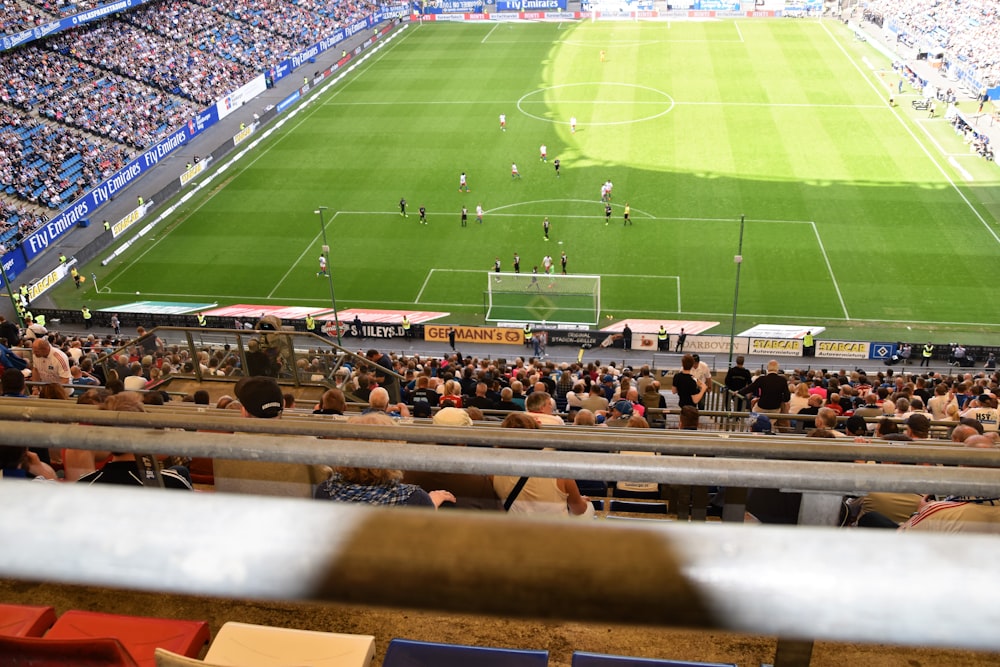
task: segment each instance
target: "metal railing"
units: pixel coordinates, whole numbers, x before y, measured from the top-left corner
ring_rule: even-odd
[[[898,534],[885,531],[639,522],[593,522],[520,518],[495,514],[369,508],[328,502],[220,494],[190,494],[152,490],[0,483],[0,506],[31,509],[6,513],[5,526],[18,545],[0,553],[1,577],[240,598],[326,601],[520,617],[709,628],[794,638],[1000,650],[1000,612],[994,598],[1000,584],[996,537],[966,535]],[[156,527],[151,518],[169,516],[183,522],[185,539]],[[962,613],[936,614],[930,623],[927,609],[961,609]],[[125,542],[108,535],[129,535]]]

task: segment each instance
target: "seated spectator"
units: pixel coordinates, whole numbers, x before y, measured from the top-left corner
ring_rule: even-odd
[[[560,516],[571,516],[592,515],[594,511],[593,506],[586,497],[582,496],[575,481],[571,479],[559,479],[527,477],[494,476],[494,488],[499,498],[504,499],[504,505],[510,513],[529,514],[550,514]],[[511,413],[505,419],[501,426],[505,428],[538,429],[539,425],[530,414],[518,413]],[[537,392],[545,394],[548,399],[547,392]]]
[[[430,471],[406,471],[403,477],[403,483],[415,484],[424,489],[447,488],[454,496],[455,500],[442,503],[439,508],[449,508],[487,510],[499,510],[503,507],[493,487],[493,476],[462,473],[445,473]],[[473,427],[473,420],[465,410],[458,408],[443,408],[434,415],[433,423],[438,426]]]
[[[400,402],[393,406],[389,404],[390,399],[388,391],[382,387],[377,387],[370,392],[369,399],[369,407],[364,410],[362,414],[366,414],[374,412],[383,413],[390,417],[409,417],[410,415],[408,408],[405,404]]]
[[[320,402],[313,411],[313,414],[328,415],[343,415],[346,410],[346,403],[344,394],[340,389],[332,388],[326,391],[322,396]]]
[[[561,426],[565,424],[560,416],[553,414],[555,409],[555,401],[546,391],[534,391],[527,397],[525,405],[527,411],[534,420],[540,425],[554,425]]]
[[[698,408],[695,406],[688,405],[681,408],[679,418],[679,428],[682,430],[698,430],[700,416]]]
[[[26,447],[0,445],[0,480],[13,479],[32,479],[53,480],[57,479],[56,473],[50,465],[41,461],[36,453],[32,452]]]
[[[112,452],[110,460],[101,468],[80,477],[77,483],[90,484],[111,484],[131,486],[144,486],[143,479],[137,465],[135,454],[127,452]],[[123,412],[145,412],[140,396],[132,391],[110,396],[101,407],[101,409]],[[161,469],[160,474],[165,488],[192,490],[192,486],[186,469],[179,467]]]
[[[451,492],[443,490],[427,492],[415,484],[406,484],[402,482],[403,474],[402,470],[370,468],[335,467],[331,478],[318,486],[315,496],[317,499],[376,505],[392,505],[438,507],[445,502],[456,503],[456,498]],[[350,417],[347,423],[385,426],[396,425],[391,418],[379,411]]]

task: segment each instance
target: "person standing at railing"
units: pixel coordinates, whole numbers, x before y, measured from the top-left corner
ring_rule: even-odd
[[[742,355],[736,357],[736,365],[730,368],[727,372],[724,382],[727,390],[726,401],[726,405],[727,409],[733,409],[737,411],[746,411],[746,400],[741,392],[752,382],[752,375],[744,366],[745,359]]]

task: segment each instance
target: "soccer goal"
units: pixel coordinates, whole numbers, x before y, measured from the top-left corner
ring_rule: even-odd
[[[487,289],[484,294],[486,321],[541,322],[556,324],[577,324],[598,325],[601,308],[601,277],[597,275],[575,275],[489,272],[487,278]]]

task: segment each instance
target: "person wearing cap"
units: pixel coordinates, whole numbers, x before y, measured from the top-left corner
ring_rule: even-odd
[[[329,467],[306,464],[235,460],[215,458],[213,462],[215,490],[219,492],[247,493],[259,495],[311,498],[317,485],[331,473]],[[274,378],[263,376],[248,376],[240,379],[235,386],[234,391],[242,416],[246,419],[279,419],[284,410],[284,397],[282,389]]]
[[[443,490],[427,491],[415,484],[403,482],[404,475],[403,471],[396,469],[336,467],[329,478],[318,486],[314,495],[315,499],[359,504],[428,507],[436,508],[446,502],[455,503],[457,498],[450,492]],[[396,426],[395,422],[384,413],[373,412],[350,417],[347,422],[355,425]]]
[[[752,412],[750,431],[753,433],[772,434],[772,424],[770,419],[767,415],[761,414],[757,414],[754,416]]]
[[[449,508],[498,511],[502,509],[502,504],[493,487],[493,475],[454,473],[444,473],[432,471],[404,471],[402,482],[409,484],[414,484],[424,489],[448,489],[455,497],[454,502],[441,503],[440,508]],[[465,409],[446,407],[438,411],[433,418],[433,425],[440,426],[468,428],[473,426],[473,421]]]
[[[606,421],[607,426],[612,427],[626,427],[634,412],[632,402],[623,399],[616,402],[610,407],[610,414]]]

